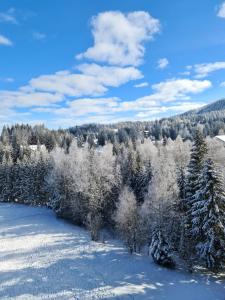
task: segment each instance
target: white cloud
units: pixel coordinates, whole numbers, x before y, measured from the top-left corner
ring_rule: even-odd
[[[218,17],[225,18],[225,2],[224,2],[220,5],[217,15]]]
[[[169,62],[167,58],[162,58],[158,60],[158,68],[161,69],[165,69],[169,64]]]
[[[159,30],[160,24],[158,20],[154,19],[146,12],[136,12],[125,14],[118,12],[108,12],[97,15],[92,21],[94,40],[94,46],[90,48],[84,53],[80,54],[78,58],[85,58],[108,63],[107,67],[96,63],[84,63],[79,65],[72,71],[62,71],[51,74],[42,75],[32,79],[24,86],[15,91],[0,91],[1,114],[0,119],[5,120],[14,118],[20,120],[29,118],[31,122],[39,114],[47,113],[50,120],[58,126],[65,124],[70,125],[74,122],[78,123],[99,122],[110,122],[129,119],[131,120],[148,118],[157,114],[162,114],[168,112],[178,112],[194,108],[196,104],[187,101],[191,95],[202,92],[212,86],[211,82],[207,80],[174,79],[166,80],[151,86],[152,92],[148,95],[137,99],[123,100],[116,97],[104,97],[110,87],[118,87],[130,81],[143,79],[143,74],[135,66],[142,63],[145,51],[144,42],[151,39]],[[165,57],[159,60],[159,68],[164,69],[169,63]],[[148,86],[148,82],[140,82],[133,86],[139,88]],[[46,37],[38,32],[37,39],[42,39]],[[16,112],[17,108],[24,108],[25,112]]]
[[[107,123],[124,120],[143,120],[162,115],[167,112],[173,113],[182,112],[190,109],[197,108],[199,104],[187,102],[191,94],[196,94],[202,92],[211,86],[211,82],[207,80],[171,79],[159,83],[152,86],[153,92],[152,94],[134,100],[124,101],[116,97],[92,98],[81,98],[68,101],[69,100],[64,93],[55,93],[46,91],[37,91],[31,86],[22,87],[17,91],[1,91],[0,96],[2,119],[5,122],[13,117],[19,120],[34,118],[34,113],[48,113],[52,124],[58,120],[57,126],[65,124],[71,125],[74,121],[78,124],[93,122]],[[22,107],[27,109],[27,113],[18,113],[17,118],[14,109]],[[60,72],[60,76],[65,76],[68,72]]]
[[[220,85],[221,87],[225,87],[225,81],[223,82],[221,82]]]
[[[108,114],[112,114],[114,110],[118,109],[119,102],[120,100],[118,98],[114,97],[112,98],[98,98],[94,99],[90,98],[85,98],[79,99],[69,102],[69,106],[65,108],[55,109],[55,113],[59,115],[70,116],[83,116],[88,117],[88,115]]]
[[[156,33],[160,31],[160,21],[152,17],[146,12],[142,11],[138,11],[126,14],[124,14],[118,11],[114,12],[110,11],[108,12],[101,13],[92,19],[91,23],[92,27],[92,31],[94,38],[94,46],[87,49],[87,51],[76,56],[78,60],[84,58],[95,60],[95,61],[106,62],[113,65],[122,65],[120,66],[132,65],[136,66],[142,63],[145,50],[143,45],[146,40],[151,40]]]
[[[41,41],[46,39],[46,34],[36,31],[33,31],[32,33],[33,39]]]
[[[211,73],[220,70],[225,69],[225,61],[218,61],[220,62],[208,63],[198,64],[194,65],[194,70],[196,74],[196,78],[202,78],[206,77]]]
[[[11,40],[6,37],[2,35],[0,35],[0,45],[7,46],[12,46],[13,44]]]
[[[196,94],[204,91],[212,86],[211,82],[207,80],[202,81],[198,80],[182,79],[172,79],[153,85],[152,88],[154,92],[150,95],[139,98],[134,101],[125,101],[121,103],[121,107],[125,110],[129,110],[138,111],[148,110],[153,107],[157,107],[166,103],[184,100],[190,100],[190,94]]]
[[[5,23],[18,24],[18,22],[14,14],[15,13],[15,9],[14,8],[10,8],[7,12],[0,12],[0,23]]]
[[[158,84],[154,84],[152,87],[155,92],[154,97],[156,97],[160,100],[165,101],[173,101],[178,99],[182,100],[183,99],[187,99],[189,98],[188,94],[196,94],[201,92],[211,87],[212,85],[210,81],[206,80],[201,80],[181,79],[172,79],[160,83]]]
[[[121,67],[110,67],[102,66],[95,64],[84,64],[77,67],[81,74],[76,73],[72,73],[68,71],[56,72],[58,73],[47,75],[43,75],[39,77],[32,79],[29,84],[31,88],[38,90],[52,92],[60,93],[71,97],[90,96],[99,96],[104,94],[108,89],[108,87],[117,87],[128,82],[128,81],[142,78],[143,76],[139,70],[133,67],[119,68]]]
[[[149,85],[148,82],[144,82],[134,85],[135,88],[140,88],[147,87]]]
[[[142,112],[137,113],[136,116],[137,117],[143,120],[144,119],[148,119],[161,114],[165,113],[172,112],[172,114],[182,113],[190,110],[197,109],[205,105],[204,103],[199,103],[186,102],[182,103],[178,103],[174,105],[168,106],[160,106],[152,108],[150,110]]]
[[[102,66],[95,64],[83,64],[78,66],[78,69],[84,74],[88,76],[92,76],[93,77],[106,86],[118,87],[119,85],[127,83],[127,82],[132,80],[141,79],[143,76],[141,72],[137,69],[133,67],[123,67],[125,68],[110,66]]]
[[[63,95],[61,94],[41,92],[32,91],[28,92],[21,89],[17,91],[0,91],[0,98],[1,106],[9,108],[15,107],[19,108],[22,107],[43,106],[48,106],[55,103],[60,102],[64,99]]]
[[[191,109],[198,108],[200,104],[184,101],[186,102],[179,102],[182,100],[186,100],[190,98],[190,94],[196,94],[202,92],[211,86],[211,82],[206,80],[202,81],[185,79],[175,79],[171,80],[168,80],[152,86],[154,93],[144,97],[139,98],[135,100],[125,101],[115,97],[111,98],[89,98],[79,99],[69,102],[67,106],[63,108],[55,108],[53,113],[62,118],[66,116],[70,118],[74,117],[82,119],[83,117],[83,122],[89,123],[96,116],[100,121],[102,116],[110,115],[110,120],[115,120],[122,117],[127,119],[120,114],[129,113],[137,113],[133,116],[140,118],[146,116],[151,116],[169,111],[176,113],[185,111]]]
[[[107,114],[117,106],[118,98],[111,98],[109,101],[104,98],[96,99],[79,99],[75,101],[71,101],[71,97],[76,97],[91,96],[91,97],[103,95],[108,89],[108,87],[117,87],[131,80],[139,79],[143,76],[140,71],[133,67],[127,67],[123,68],[119,67],[106,67],[95,64],[85,64],[77,66],[77,68],[80,73],[72,73],[68,71],[63,71],[53,74],[40,76],[36,78],[31,79],[27,86],[20,87],[17,91],[0,90],[0,94],[1,112],[7,110],[6,112],[9,118],[13,114],[8,114],[8,110],[13,110],[22,107],[33,113],[54,113],[65,115],[82,115],[89,114],[93,116],[101,112]],[[64,104],[60,103],[67,101],[67,108],[63,108]],[[21,116],[20,112],[17,117]]]

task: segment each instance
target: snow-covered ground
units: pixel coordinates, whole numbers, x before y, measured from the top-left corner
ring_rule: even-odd
[[[44,208],[35,208],[11,204],[0,204],[0,299],[24,300],[29,299],[74,299],[78,300],[93,299],[113,299],[186,300],[225,300],[225,282],[204,276],[186,274],[161,268],[152,263],[150,258],[137,255],[130,256],[120,243],[115,241],[109,241],[104,244],[91,242],[88,233],[83,229],[76,227],[56,218],[52,212]]]

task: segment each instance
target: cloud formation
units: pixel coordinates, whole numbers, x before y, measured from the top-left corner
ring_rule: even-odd
[[[204,78],[208,76],[211,73],[216,71],[225,69],[225,61],[220,61],[212,63],[208,63],[198,64],[194,65],[194,70],[196,74],[196,78]]]
[[[149,85],[148,82],[141,82],[143,83],[135,84],[134,87],[136,88],[140,88],[147,87]]]
[[[4,12],[0,12],[0,23],[5,23],[18,24],[18,22],[15,16],[15,10],[14,8],[10,8],[8,11]]]
[[[94,40],[94,45],[85,52],[78,55],[77,58],[86,60],[78,64],[73,69],[56,72],[52,74],[44,74],[31,79],[27,84],[13,91],[4,90],[0,91],[1,114],[0,120],[15,119],[19,121],[24,117],[26,121],[41,120],[46,113],[51,124],[70,126],[73,123],[104,122],[112,122],[126,120],[141,120],[156,117],[166,112],[175,113],[198,107],[200,106],[191,102],[191,95],[195,95],[204,91],[211,87],[212,83],[208,80],[199,80],[212,72],[225,67],[225,62],[219,62],[212,64],[203,64],[188,67],[185,76],[193,72],[199,79],[194,80],[186,78],[173,78],[162,81],[151,86],[143,78],[143,74],[137,67],[143,62],[145,51],[145,42],[153,39],[160,29],[160,22],[148,13],[142,11],[125,14],[117,11],[112,11],[99,14],[93,18],[91,23]],[[148,94],[143,96],[133,96],[128,100],[121,97],[116,97],[112,94],[105,94],[112,88],[117,88],[134,80],[140,80],[133,87],[133,92],[137,94],[136,88],[148,87]],[[168,58],[161,58],[158,62],[158,69],[165,69],[169,63]],[[0,44],[9,46],[13,43],[5,37],[0,35]],[[39,32],[33,32],[33,38],[40,40],[44,39],[45,35]],[[131,90],[129,95],[133,95]]]
[[[169,62],[167,58],[162,58],[158,60],[158,68],[161,69],[165,69],[169,64]]]
[[[108,123],[119,118],[123,118],[124,114],[134,113],[133,119],[138,119],[145,118],[170,111],[175,113],[199,107],[201,105],[186,101],[190,99],[190,94],[196,94],[204,91],[212,86],[211,82],[206,80],[202,81],[198,80],[178,79],[172,79],[161,82],[152,86],[153,92],[152,94],[134,100],[124,101],[116,97],[102,98],[82,98],[69,102],[67,106],[63,108],[55,108],[53,111],[56,116],[62,119],[67,116],[70,118],[79,118],[80,122],[89,122],[96,116],[100,122],[105,121],[106,114],[109,116]],[[47,112],[46,110],[42,110],[43,112]]]
[[[126,14],[116,11],[117,12],[110,11],[108,12],[101,13],[92,18],[91,24],[92,28],[92,32],[94,39],[94,46],[90,47],[83,53],[76,56],[77,59],[81,59],[85,58],[100,62],[104,62],[113,65],[117,65],[124,66],[131,65],[135,66],[140,65],[143,61],[143,57],[145,52],[144,43],[145,41],[153,39],[154,35],[160,31],[160,22],[148,13],[143,11],[138,11]]]
[[[4,36],[0,34],[0,45],[7,46],[12,46],[13,44],[11,40]]]
[[[218,17],[225,18],[225,2],[223,2],[219,7],[217,14]]]
[[[69,71],[63,71],[55,73],[56,74],[43,75],[33,79],[29,83],[29,87],[32,89],[56,93],[60,93],[66,96],[72,97],[89,96],[98,96],[102,95],[107,92],[109,87],[117,87],[130,81],[133,80],[139,79],[143,77],[142,73],[137,69],[133,67],[125,67],[125,68],[110,66],[102,66],[95,64],[83,64],[76,67],[80,73],[72,73]]]

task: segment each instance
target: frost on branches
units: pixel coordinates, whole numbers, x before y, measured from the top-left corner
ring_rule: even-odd
[[[156,263],[162,266],[170,268],[174,268],[175,266],[175,264],[172,258],[172,252],[170,248],[168,243],[165,240],[161,231],[157,231],[153,236],[152,241],[150,247],[150,254],[151,254],[154,261]]]
[[[223,179],[221,173],[216,168],[212,160],[210,158],[205,161],[203,169],[199,179],[199,187],[192,201],[191,211],[192,221],[192,234],[197,243],[196,247],[199,256],[205,263],[206,267],[215,270],[222,269],[225,264],[225,194],[223,186]]]

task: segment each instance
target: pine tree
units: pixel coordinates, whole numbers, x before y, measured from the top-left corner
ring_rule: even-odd
[[[189,268],[193,269],[192,268],[195,252],[195,242],[194,242],[191,234],[192,222],[192,216],[190,211],[193,199],[199,187],[199,181],[201,172],[202,172],[206,154],[207,154],[207,146],[203,136],[201,132],[198,129],[195,134],[194,139],[193,145],[191,151],[191,155],[189,164],[187,169],[186,186],[186,198],[183,204],[183,212],[185,216],[184,223],[184,232],[183,237],[180,246],[181,255],[188,260]]]
[[[197,253],[205,262],[207,268],[214,269],[220,269],[225,267],[225,191],[223,187],[223,179],[220,171],[217,170],[212,160],[213,159],[207,159],[204,165],[204,167],[199,180],[199,187],[194,197],[193,198],[190,212],[192,219],[191,233],[196,242]]]
[[[186,176],[184,168],[179,168],[177,172],[177,183],[179,190],[179,201],[178,208],[180,212],[184,212],[185,201],[186,197]]]
[[[202,170],[204,161],[205,160],[205,156],[207,153],[207,146],[202,133],[198,130],[197,130],[195,135],[194,137],[194,141],[191,152],[191,156],[187,171],[187,200],[190,200],[191,198],[195,193],[198,188],[199,176]]]
[[[185,259],[186,253],[186,246],[185,225],[185,212],[186,202],[185,204],[186,198],[186,176],[184,168],[180,167],[177,172],[177,183],[179,191],[178,203],[176,203],[175,208],[175,214],[177,218],[177,223],[180,223],[179,224],[178,228],[176,225],[176,239],[177,249],[178,249],[181,256]]]
[[[159,231],[158,231],[154,233],[150,247],[150,254],[151,254],[154,261],[156,263],[165,267],[174,268],[175,266],[175,264],[172,258],[172,252],[170,247],[168,243],[166,241],[160,229]]]

